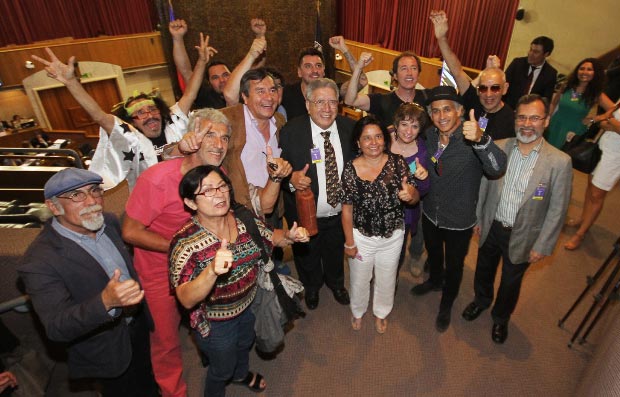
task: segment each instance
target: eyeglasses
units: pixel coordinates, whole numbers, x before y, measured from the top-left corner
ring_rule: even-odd
[[[133,115],[131,115],[132,118],[138,120],[143,120],[147,118],[148,118],[149,113],[151,115],[159,115],[160,113],[160,109],[156,107],[152,106],[144,110],[140,110],[136,111]]]
[[[502,87],[502,86],[498,84],[495,84],[491,86],[479,85],[478,88],[478,92],[483,94],[487,92],[490,89],[492,93],[497,93],[501,91]]]
[[[328,100],[320,99],[318,100],[313,100],[315,101],[309,100],[308,99],[309,102],[314,104],[315,106],[322,107],[326,104],[327,104],[331,107],[337,107],[339,103],[339,101],[337,100]]]
[[[75,202],[82,202],[86,200],[89,195],[94,198],[98,198],[102,197],[104,193],[104,189],[100,187],[94,187],[87,191],[81,190],[77,190],[73,191],[66,196],[57,196],[60,198],[73,200],[71,201]]]
[[[525,115],[518,115],[517,114],[516,119],[519,123],[523,123],[527,122],[528,119],[532,124],[537,123],[545,119],[547,117],[545,116],[543,117],[536,115],[529,116]]]
[[[210,187],[205,189],[205,190],[196,194],[195,196],[201,195],[205,197],[211,197],[215,196],[217,190],[221,193],[226,193],[230,191],[232,189],[230,185],[226,184],[221,186],[213,188]]]

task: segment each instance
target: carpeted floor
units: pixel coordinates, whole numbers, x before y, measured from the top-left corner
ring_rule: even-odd
[[[461,290],[452,314],[452,324],[446,333],[440,334],[433,328],[441,292],[434,292],[422,297],[413,297],[408,290],[423,279],[414,279],[403,267],[394,308],[390,316],[388,330],[383,336],[376,333],[371,311],[364,317],[362,331],[356,332],[351,329],[349,308],[336,303],[328,289],[321,290],[319,307],[300,320],[286,336],[286,346],[276,359],[265,362],[253,352],[251,356],[251,368],[259,371],[267,378],[268,388],[263,396],[556,396],[572,395],[604,329],[616,310],[614,304],[590,335],[586,344],[568,348],[567,343],[592,301],[590,295],[560,329],[556,324],[586,285],[586,276],[593,274],[611,251],[613,243],[620,233],[620,226],[614,206],[620,195],[617,188],[608,195],[604,212],[578,251],[568,252],[561,247],[574,229],[564,228],[554,256],[532,266],[526,274],[518,307],[509,326],[509,337],[504,345],[493,344],[490,335],[492,321],[488,310],[471,324],[461,318],[461,312],[473,298],[473,279],[478,241],[473,239],[467,259]],[[184,354],[186,366],[185,376],[189,386],[191,397],[201,396],[205,372],[200,364],[193,345],[182,328],[185,341]],[[584,174],[575,173],[573,195],[569,215],[579,215],[587,179]],[[229,396],[247,396],[253,394],[241,386],[232,385],[226,390]]]

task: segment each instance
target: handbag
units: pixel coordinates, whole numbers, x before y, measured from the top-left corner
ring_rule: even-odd
[[[272,266],[271,270],[265,272],[274,288],[270,290],[259,286],[252,308],[256,318],[255,327],[257,349],[262,353],[274,353],[282,345],[284,337],[284,328],[292,321],[300,317],[304,317],[305,313],[301,307],[301,301],[297,294],[289,295],[282,282],[281,277],[292,279],[288,276],[282,276],[277,274]],[[252,212],[242,205],[236,204],[233,209],[237,218],[241,220],[255,243],[259,247],[264,264],[270,263],[270,259],[266,252],[263,242]],[[297,283],[301,285],[297,280],[292,280],[287,283]]]
[[[563,145],[562,150],[570,156],[571,158],[573,168],[577,170],[588,174],[592,172],[596,167],[601,158],[602,152],[598,145],[598,141],[601,135],[599,131],[598,134],[593,139],[589,139],[588,134],[578,135],[574,136],[572,140],[567,142]]]

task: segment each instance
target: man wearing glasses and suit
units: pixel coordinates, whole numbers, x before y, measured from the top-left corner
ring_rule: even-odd
[[[504,177],[491,180],[483,178],[477,208],[478,223],[474,230],[480,237],[474,285],[475,300],[468,305],[462,315],[465,320],[472,321],[493,303],[495,277],[500,259],[502,259],[501,281],[491,314],[494,322],[491,333],[493,342],[500,344],[506,340],[509,319],[516,306],[523,276],[529,265],[551,255],[562,227],[570,199],[572,182],[572,167],[570,157],[547,143],[543,137],[543,133],[549,122],[549,104],[537,94],[523,96],[518,102],[515,123],[516,137],[498,142],[498,146],[508,154],[508,166]]]

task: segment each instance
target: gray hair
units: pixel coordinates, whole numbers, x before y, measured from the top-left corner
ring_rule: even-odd
[[[210,121],[213,123],[225,124],[227,126],[229,134],[232,134],[232,128],[231,124],[226,116],[219,110],[211,108],[203,108],[195,110],[190,113],[188,125],[188,131],[193,131],[195,127],[195,121],[197,117],[201,119],[205,119]]]
[[[335,92],[337,99],[339,96],[339,91],[336,83],[332,80],[328,78],[319,78],[314,80],[313,80],[307,85],[306,90],[306,99],[311,101],[312,95],[314,90],[322,88],[331,88]]]
[[[451,101],[454,105],[455,107],[455,109],[458,113],[463,107],[463,105],[456,101]],[[432,103],[428,105],[427,105],[426,109],[429,116],[429,117],[432,116]]]
[[[58,197],[57,196],[53,196],[48,200],[50,200],[55,207],[56,207],[59,212],[58,216],[59,215],[65,215],[65,211]]]

